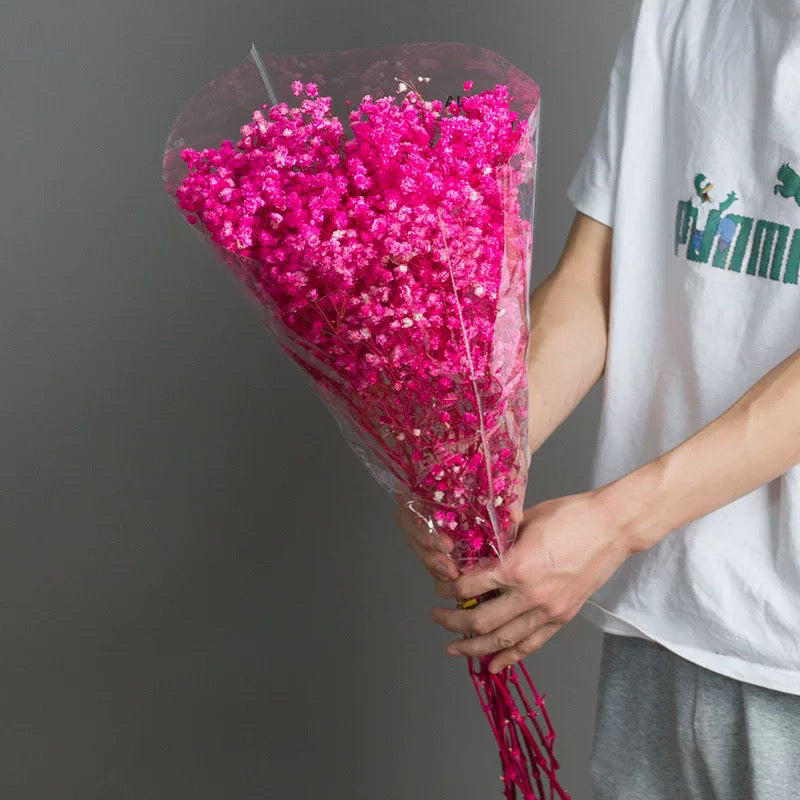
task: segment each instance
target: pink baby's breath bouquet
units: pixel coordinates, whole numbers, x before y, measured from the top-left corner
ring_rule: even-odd
[[[266,312],[267,323],[285,351],[301,366],[338,422],[345,437],[382,486],[415,511],[434,535],[444,529],[457,544],[451,556],[462,573],[487,559],[501,559],[514,541],[528,477],[526,355],[540,91],[535,82],[497,54],[474,45],[446,42],[300,55],[261,55],[254,46],[247,61],[202,88],[179,115],[168,138],[162,169],[166,188],[188,220],[248,288]],[[491,675],[487,657],[467,660],[471,677],[500,749],[506,798],[568,797],[555,777],[554,734],[541,698],[522,663]],[[459,603],[466,608],[490,595]]]

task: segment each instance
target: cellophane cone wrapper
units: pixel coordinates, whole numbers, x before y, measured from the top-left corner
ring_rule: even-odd
[[[527,361],[533,222],[540,103],[537,83],[495,52],[461,42],[431,42],[354,50],[274,56],[253,46],[246,60],[201,88],[178,115],[168,137],[163,159],[163,184],[197,232],[247,289],[282,348],[299,365],[337,421],[347,442],[381,485],[412,510],[433,536],[445,531],[456,543],[451,556],[461,572],[503,556],[514,543],[525,491],[529,458]],[[342,123],[315,132],[329,144],[324,161],[298,163],[290,176],[276,130],[287,121],[287,109],[301,106],[296,82],[318,86],[319,96],[330,98],[327,116]],[[263,196],[237,206],[236,169],[221,173],[208,168],[209,156],[227,141],[228,154],[263,137]],[[383,98],[421,113],[412,136],[384,131],[380,139],[357,117],[351,116],[366,95],[373,104]],[[215,182],[215,203],[227,203],[222,224],[196,190],[187,191],[187,177],[199,164]],[[328,176],[328,184],[320,186],[316,216],[306,217],[297,209],[296,180],[303,179],[306,193],[315,172]],[[506,105],[508,115],[498,124],[474,99],[489,92]],[[486,155],[486,133],[503,138],[504,149]],[[483,150],[470,138],[477,129],[484,138]],[[410,182],[403,169],[423,165]],[[450,102],[431,116],[431,101]],[[521,786],[525,798],[540,795]]]

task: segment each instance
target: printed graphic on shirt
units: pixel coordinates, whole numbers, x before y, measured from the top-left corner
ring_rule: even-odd
[[[800,230],[781,223],[728,212],[739,199],[734,190],[729,191],[724,200],[717,204],[710,193],[714,186],[703,173],[698,173],[694,180],[694,194],[687,200],[678,200],[676,213],[674,251],[677,256],[681,245],[686,245],[685,256],[690,261],[710,264],[718,268],[797,285],[800,268]],[[782,164],[778,171],[778,184],[774,186],[773,193],[800,203],[800,175],[788,164]]]
[[[788,163],[784,163],[780,168],[778,172],[778,180],[782,182],[778,184],[774,187],[774,194],[780,193],[783,198],[793,198],[800,207],[800,176]]]

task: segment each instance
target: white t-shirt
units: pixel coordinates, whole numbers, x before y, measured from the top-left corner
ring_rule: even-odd
[[[800,0],[638,0],[612,70],[609,89],[592,142],[566,193],[577,209],[613,228],[609,348],[593,485],[606,484],[671,449],[725,411],[756,381],[800,346]],[[795,467],[776,480],[666,536],[657,545],[628,559],[583,607],[580,614],[608,632],[652,638],[683,657],[723,675],[792,694],[800,694],[800,467]]]

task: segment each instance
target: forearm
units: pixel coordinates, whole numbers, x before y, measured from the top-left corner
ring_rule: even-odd
[[[620,522],[624,534],[634,552],[650,547],[674,530],[735,500],[784,473],[800,460],[800,349],[770,371],[725,412],[678,446],[638,469],[598,490],[597,495]]]
[[[528,353],[529,408],[528,421],[530,453],[534,452],[574,409],[603,373],[605,366],[608,335],[608,291],[611,229],[581,214],[577,214],[558,267],[550,277],[537,288],[531,299],[531,334]]]
[[[538,288],[532,299],[531,318],[531,338],[528,361],[529,407],[529,435],[530,451],[534,452],[574,409],[603,373],[605,362],[607,337],[604,317],[595,300],[580,287],[570,285],[570,281],[554,275]]]

